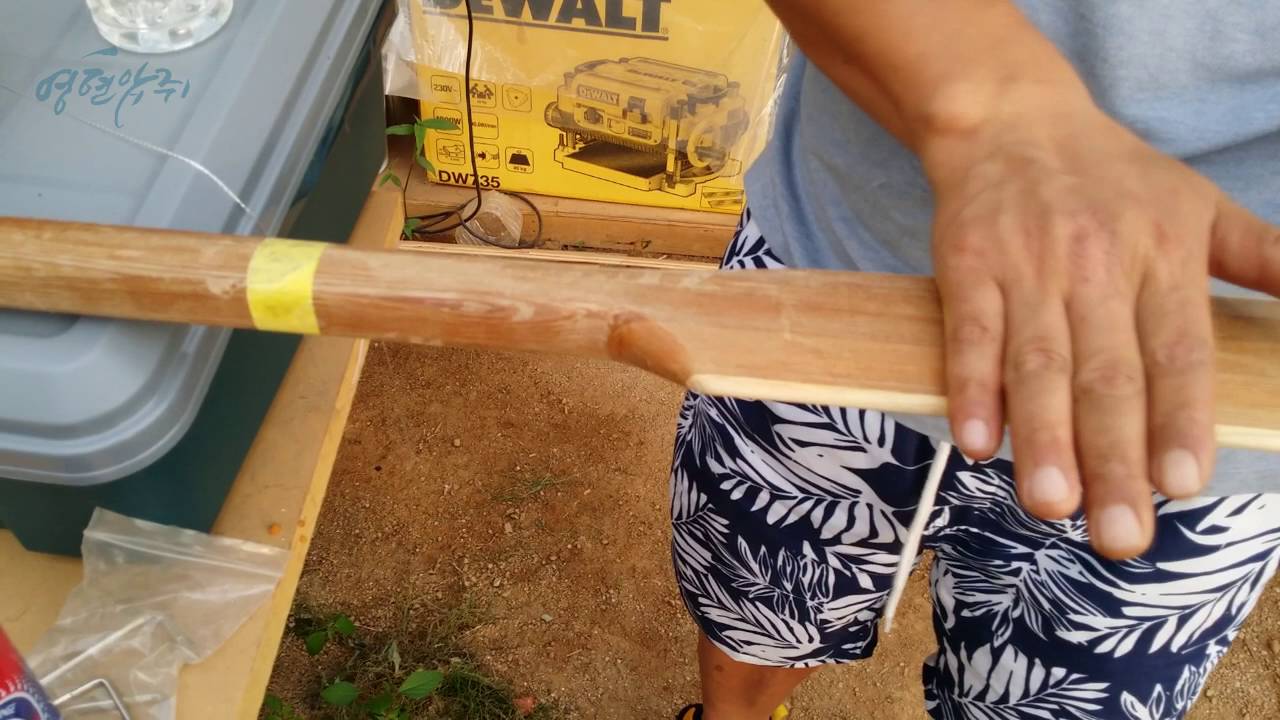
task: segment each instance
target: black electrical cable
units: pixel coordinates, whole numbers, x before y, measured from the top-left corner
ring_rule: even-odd
[[[515,193],[504,193],[525,203],[532,211],[537,223],[533,238],[526,242],[517,238],[515,245],[505,245],[481,236],[466,225],[479,215],[482,203],[482,191],[474,141],[475,137],[472,117],[471,78],[475,31],[474,15],[470,3],[466,1],[467,25],[467,36],[464,66],[465,105],[467,114],[468,143],[475,194],[474,208],[463,217],[461,216],[471,201],[450,210],[421,216],[422,223],[413,230],[413,235],[437,235],[461,228],[470,236],[488,244],[506,248],[517,248],[536,247],[541,239],[543,231],[543,218],[537,206],[525,196]],[[443,221],[454,216],[460,216],[459,220],[443,226],[435,226],[430,223]]]
[[[473,11],[470,2],[463,2],[466,8],[467,28],[467,36],[464,67],[464,83],[465,105],[467,116],[468,142],[475,195],[475,207],[467,216],[452,224],[440,227],[426,226],[433,221],[440,221],[462,213],[466,204],[449,211],[422,216],[423,224],[414,230],[414,234],[441,234],[462,227],[478,215],[482,201],[482,191],[475,150],[471,90],[472,59],[474,44],[475,27]]]

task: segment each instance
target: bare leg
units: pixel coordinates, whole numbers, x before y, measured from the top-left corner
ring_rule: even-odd
[[[703,720],[768,720],[771,714],[786,698],[803,679],[814,672],[817,668],[782,668],[761,666],[735,661],[715,646],[704,636],[700,635],[698,648],[704,710]]]

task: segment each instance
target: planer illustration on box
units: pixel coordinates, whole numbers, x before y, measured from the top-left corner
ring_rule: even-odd
[[[741,173],[741,162],[733,157],[733,150],[748,128],[749,118],[737,84],[722,74],[645,58],[626,58],[585,62],[565,75],[565,82],[546,111],[546,123],[562,133],[553,157],[566,169],[646,191],[662,191],[684,197],[693,196],[701,184],[720,177],[730,177]]]

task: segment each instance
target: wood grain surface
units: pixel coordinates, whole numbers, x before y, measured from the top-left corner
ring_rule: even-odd
[[[928,278],[811,270],[734,271],[609,267],[518,258],[331,247],[321,257],[314,281],[314,307],[322,334],[611,358],[640,367],[701,392],[752,398],[866,407],[895,412],[938,414],[944,413],[940,312],[934,284]],[[253,239],[0,218],[0,307],[245,327],[253,326],[245,295],[245,271],[257,244]],[[1280,449],[1280,302],[1235,300],[1216,305],[1219,441],[1226,446]]]

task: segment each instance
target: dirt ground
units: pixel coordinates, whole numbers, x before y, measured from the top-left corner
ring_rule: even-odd
[[[678,603],[668,553],[666,477],[680,392],[659,379],[613,364],[443,349],[373,346],[298,594],[298,606],[349,613],[363,627],[387,629],[404,611],[423,612],[467,600],[483,607],[487,620],[464,640],[476,658],[519,691],[562,704],[571,718],[670,718],[676,708],[697,697],[693,626]],[[869,662],[819,673],[795,694],[793,719],[924,718],[918,668],[933,646],[926,584],[917,573],[900,614],[899,626]],[[1195,720],[1280,719],[1280,584],[1274,581],[1192,715]],[[272,679],[272,691],[288,699],[299,698],[314,683],[311,662],[296,638],[288,638]]]

